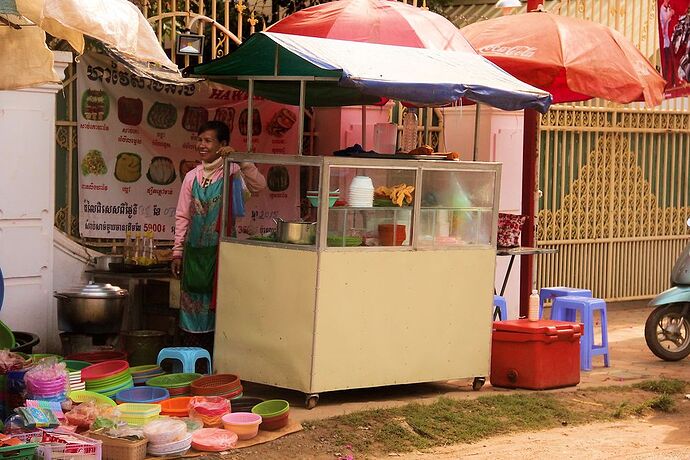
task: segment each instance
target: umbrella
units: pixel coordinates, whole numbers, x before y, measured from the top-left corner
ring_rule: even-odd
[[[46,32],[57,38],[65,40],[80,54],[84,52],[86,36],[97,39],[133,60],[148,64],[153,63],[158,66],[177,72],[177,66],[168,59],[160,45],[151,27],[136,6],[126,0],[16,0],[16,11],[35,25],[23,25],[18,28],[0,24],[0,54],[4,60],[0,75],[0,90],[15,89],[50,82],[60,82],[53,69],[53,55],[45,44]]]
[[[318,5],[301,10],[285,18],[268,28],[268,32],[381,44],[434,49],[474,52],[473,48],[459,32],[456,26],[442,16],[424,9],[393,0],[339,0]]]
[[[500,17],[468,25],[460,30],[478,52],[514,76],[523,81],[550,92],[554,98],[554,103],[581,101],[596,97],[620,103],[644,101],[651,106],[657,106],[663,99],[664,80],[633,44],[617,31],[604,25],[581,19],[541,12],[530,13]]]

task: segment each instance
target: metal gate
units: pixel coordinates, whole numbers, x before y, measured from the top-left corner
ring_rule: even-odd
[[[540,185],[543,195],[540,204],[537,238],[540,246],[559,248],[558,255],[539,256],[537,286],[560,285],[591,288],[595,296],[613,300],[625,300],[647,298],[669,287],[669,275],[673,262],[684,246],[688,237],[685,221],[690,215],[689,179],[690,157],[690,114],[683,111],[661,111],[587,107],[553,107],[541,120]]]

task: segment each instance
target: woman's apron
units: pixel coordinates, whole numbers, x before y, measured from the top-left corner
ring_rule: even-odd
[[[180,328],[186,331],[196,333],[213,332],[215,325],[215,313],[211,307],[214,289],[214,276],[216,271],[217,255],[219,240],[218,224],[222,201],[223,179],[219,179],[205,188],[201,186],[195,178],[192,188],[192,195],[190,223],[184,247],[181,288],[180,313]]]

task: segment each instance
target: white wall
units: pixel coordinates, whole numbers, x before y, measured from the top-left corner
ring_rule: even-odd
[[[523,111],[508,112],[482,105],[480,111],[478,135],[478,161],[493,161],[503,163],[501,183],[500,212],[521,214],[522,175]],[[474,133],[476,106],[468,106],[442,109],[444,116],[445,142],[448,151],[459,151],[462,159],[470,161],[473,159]],[[510,320],[518,317],[519,311],[519,290],[520,261],[518,256],[514,262],[505,294],[507,300]],[[509,257],[497,257],[496,280],[496,288],[499,292],[508,267]]]
[[[37,87],[14,91],[0,91],[0,137],[3,141],[0,156],[2,163],[0,170],[0,262],[5,278],[5,299],[0,315],[0,319],[13,329],[36,333],[41,337],[40,349],[53,349],[56,345],[55,340],[56,318],[52,294],[54,261],[53,257],[55,138],[55,93],[61,89],[61,85],[44,85]],[[62,76],[65,68],[72,59],[71,53],[56,52],[56,72]]]

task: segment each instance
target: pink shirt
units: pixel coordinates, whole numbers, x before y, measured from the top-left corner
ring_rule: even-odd
[[[175,218],[175,235],[173,249],[173,258],[181,258],[183,253],[183,248],[191,216],[192,189],[195,178],[200,184],[203,179],[203,165],[199,165],[187,173],[184,178],[178,200]],[[266,180],[253,163],[247,163],[242,170],[237,163],[231,163],[231,175],[241,171],[249,192],[256,193],[262,190],[266,187]],[[223,168],[219,168],[211,177],[211,183],[215,182],[223,177]]]

